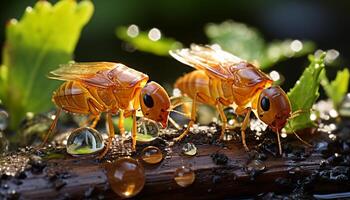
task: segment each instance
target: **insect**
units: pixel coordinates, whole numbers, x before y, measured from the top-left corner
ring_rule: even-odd
[[[176,60],[197,69],[179,78],[176,82],[174,87],[179,89],[185,95],[193,99],[192,104],[191,118],[187,128],[179,137],[174,140],[180,140],[188,134],[190,128],[194,123],[196,119],[196,106],[197,102],[215,106],[222,120],[222,126],[220,139],[223,139],[227,122],[226,116],[223,111],[223,107],[232,106],[238,115],[245,115],[241,130],[241,136],[243,145],[246,150],[249,150],[246,143],[245,131],[249,123],[251,111],[262,121],[268,125],[277,135],[280,155],[282,151],[279,133],[291,116],[291,104],[285,92],[278,86],[272,85],[273,81],[264,73],[252,64],[214,46],[205,46],[192,44],[190,48],[181,49],[169,52]]]
[[[147,82],[149,78],[147,75],[119,63],[107,62],[88,62],[84,63],[73,63],[62,65],[57,69],[51,72],[49,78],[66,81],[53,93],[52,100],[58,108],[55,118],[43,143],[46,142],[50,134],[55,127],[61,110],[78,114],[89,115],[92,122],[91,127],[94,127],[98,122],[101,113],[106,113],[107,129],[109,133],[109,139],[106,148],[100,157],[103,157],[108,151],[114,136],[114,129],[112,119],[112,115],[119,113],[119,122],[118,126],[123,137],[124,135],[124,117],[132,116],[133,120],[132,129],[132,148],[135,149],[136,143],[136,112],[140,107],[144,117],[160,123],[163,128],[167,126],[170,104],[169,97],[163,87],[154,82]]]

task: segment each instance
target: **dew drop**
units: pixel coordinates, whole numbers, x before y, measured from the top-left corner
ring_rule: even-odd
[[[133,24],[131,25],[127,28],[127,35],[130,37],[134,38],[138,36],[139,34],[139,29],[137,25]]]
[[[136,195],[143,189],[145,182],[145,172],[143,167],[136,159],[128,158],[121,158],[111,163],[107,163],[106,168],[108,181],[113,191],[121,197],[124,198],[128,198],[132,197]]]
[[[224,113],[227,119],[227,121],[234,120],[236,120],[237,116],[233,108],[231,107],[226,108],[224,109]]]
[[[137,123],[137,133],[136,140],[140,142],[148,142],[152,141],[158,137],[159,133],[159,129],[158,125],[154,122],[150,120],[144,119],[139,119]]]
[[[153,41],[159,41],[157,40],[161,39],[161,34],[160,30],[156,28],[152,28],[149,32],[148,35],[149,39]]]
[[[187,143],[183,145],[182,149],[182,153],[189,156],[193,156],[196,155],[197,151],[197,150],[196,146],[192,143]]]
[[[154,146],[149,146],[145,148],[144,148],[141,153],[141,157],[143,161],[149,164],[155,164],[159,163],[163,159],[163,155],[160,149]]]
[[[174,179],[177,184],[182,187],[186,187],[190,185],[194,182],[195,178],[195,174],[191,169],[191,168],[185,166],[181,166],[181,167],[176,169],[174,176]]]
[[[92,128],[88,127],[84,127],[76,129],[70,134],[70,135],[67,140],[67,146],[66,144],[67,152],[68,153],[72,155],[81,155],[92,154],[97,152],[103,149],[104,146],[103,139],[100,133],[96,130]]]

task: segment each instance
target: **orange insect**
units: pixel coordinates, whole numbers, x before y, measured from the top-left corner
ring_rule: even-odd
[[[241,131],[242,142],[245,149],[249,150],[246,144],[245,135],[245,131],[249,123],[250,115],[252,110],[258,118],[269,126],[277,135],[280,153],[282,152],[279,133],[284,126],[291,115],[291,104],[285,92],[278,86],[272,86],[273,81],[265,74],[253,65],[231,54],[213,46],[204,46],[192,44],[190,49],[182,49],[169,52],[175,59],[196,69],[196,70],[184,75],[177,80],[174,88],[178,88],[183,94],[188,96],[193,99],[191,117],[190,121],[187,128],[176,140],[182,139],[189,131],[190,127],[194,124],[196,117],[196,103],[198,102],[215,106],[222,120],[222,127],[220,139],[223,138],[227,122],[223,109],[226,106],[232,106],[237,114],[241,115],[246,114],[245,118],[242,124]]]
[[[108,151],[114,136],[114,129],[111,115],[119,113],[119,130],[124,137],[124,118],[131,115],[133,119],[132,134],[132,146],[135,150],[136,142],[136,111],[141,107],[142,112],[145,117],[160,123],[163,127],[167,126],[170,104],[169,97],[163,87],[154,82],[147,83],[148,79],[147,75],[119,63],[105,62],[88,62],[86,63],[74,63],[63,65],[59,68],[51,72],[51,76],[49,78],[66,81],[53,93],[52,100],[59,108],[55,118],[44,141],[46,142],[50,134],[55,127],[61,110],[73,113],[89,115],[92,121],[91,128],[96,125],[102,112],[105,112],[109,135],[109,140],[106,148],[100,157],[103,157]]]

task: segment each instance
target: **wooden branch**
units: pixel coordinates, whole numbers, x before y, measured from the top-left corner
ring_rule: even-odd
[[[255,155],[244,151],[239,141],[228,141],[223,146],[220,142],[216,144],[196,143],[198,155],[191,157],[186,156],[181,153],[181,148],[184,143],[174,144],[172,150],[160,164],[152,165],[143,163],[146,173],[146,182],[145,186],[137,198],[148,199],[220,199],[230,197],[255,196],[262,193],[273,192],[290,192],[296,188],[296,180],[305,181],[305,188],[312,193],[327,192],[350,191],[350,182],[314,181],[311,186],[306,184],[306,178],[320,169],[320,164],[324,159],[320,153],[312,153],[308,156],[299,160],[295,157],[277,157],[267,154],[267,158],[262,162],[266,167],[265,171],[258,173],[246,171],[246,165]],[[32,166],[23,173],[16,177],[2,177],[0,193],[4,197],[13,197],[23,199],[58,199],[71,198],[75,199],[88,198],[119,198],[110,188],[105,174],[104,163],[97,161],[92,158],[79,158],[64,154],[63,158],[51,159],[45,162],[31,158]],[[183,165],[191,165],[195,172],[196,178],[194,183],[185,189],[177,185],[173,178],[175,169]],[[215,164],[211,155],[220,155],[228,158],[227,163],[223,159],[221,164]],[[157,142],[160,146],[164,150],[164,144]],[[265,159],[264,155],[260,153],[261,159]]]

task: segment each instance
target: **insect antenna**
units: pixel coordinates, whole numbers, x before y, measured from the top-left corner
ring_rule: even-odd
[[[292,132],[297,138],[298,139],[304,144],[309,147],[314,147],[312,145],[304,140],[292,129]],[[288,125],[291,127],[292,127],[290,123],[290,121],[288,121]]]

